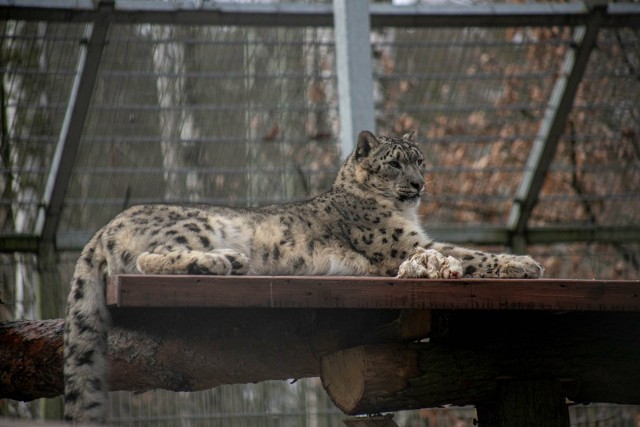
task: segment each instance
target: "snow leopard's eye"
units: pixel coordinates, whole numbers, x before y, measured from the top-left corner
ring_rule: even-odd
[[[395,160],[392,160],[388,162],[388,165],[395,169],[401,169],[401,166],[399,162]]]

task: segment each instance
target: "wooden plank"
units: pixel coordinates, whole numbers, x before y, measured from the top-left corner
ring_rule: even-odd
[[[264,308],[349,308],[372,309],[466,309],[499,310],[512,309],[578,311],[640,311],[640,280],[618,281],[596,280],[526,279],[469,279],[453,280],[399,279],[384,277],[272,276],[187,276],[119,275],[109,279],[106,302],[113,307],[193,307]]]

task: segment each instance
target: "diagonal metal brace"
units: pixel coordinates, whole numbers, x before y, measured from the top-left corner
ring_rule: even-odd
[[[606,6],[594,6],[586,25],[578,27],[574,30],[572,46],[566,55],[558,78],[553,89],[532,149],[523,173],[523,179],[517,191],[512,209],[508,218],[507,227],[511,236],[511,246],[517,252],[522,252],[524,248],[526,229],[532,211],[536,204],[550,165],[565,127],[567,118],[572,108],[576,93],[585,71],[591,52],[595,45],[597,38],[606,10]]]
[[[114,7],[113,1],[101,1],[97,3],[98,12],[93,22],[87,24],[78,57],[77,72],[71,91],[67,108],[49,173],[43,197],[43,207],[39,213],[36,225],[36,232],[44,243],[54,242],[73,168],[86,119],[110,23],[110,16]]]

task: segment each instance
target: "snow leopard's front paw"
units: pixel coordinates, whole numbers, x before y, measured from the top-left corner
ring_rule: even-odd
[[[462,263],[457,259],[450,256],[446,256],[435,250],[417,247],[417,252],[400,265],[398,273],[396,277],[401,278],[421,278],[438,279],[461,278],[463,275]]]
[[[496,276],[500,278],[526,278],[533,279],[540,278],[544,275],[545,269],[542,265],[529,256],[503,255],[498,260],[498,267],[496,270]]]

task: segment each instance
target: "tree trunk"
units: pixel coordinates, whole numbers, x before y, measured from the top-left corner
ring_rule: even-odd
[[[184,44],[172,40],[180,39],[187,30],[179,27],[169,26],[157,26],[152,29],[152,33],[157,42],[154,48],[153,57],[154,70],[157,74],[156,83],[158,103],[161,108],[159,114],[160,121],[161,147],[164,171],[164,177],[166,182],[165,199],[173,202],[185,199],[195,202],[203,195],[204,182],[201,176],[197,173],[199,155],[194,155],[199,148],[191,142],[200,136],[200,131],[195,118],[190,109],[190,99],[187,81],[184,75],[188,70]]]
[[[383,326],[420,321],[425,316],[404,314],[393,310],[353,310],[338,312],[334,310],[264,309],[192,309],[113,309],[114,325],[109,336],[111,372],[110,389],[141,391],[156,388],[185,391],[208,389],[223,384],[319,376],[321,356],[364,342],[396,341],[416,338],[417,325],[397,328],[399,336],[388,333],[395,328]],[[0,324],[0,372],[0,398],[28,400],[62,394],[63,319],[39,321],[13,321]],[[381,336],[368,331],[373,329],[383,331]],[[402,330],[413,331],[404,337]]]

